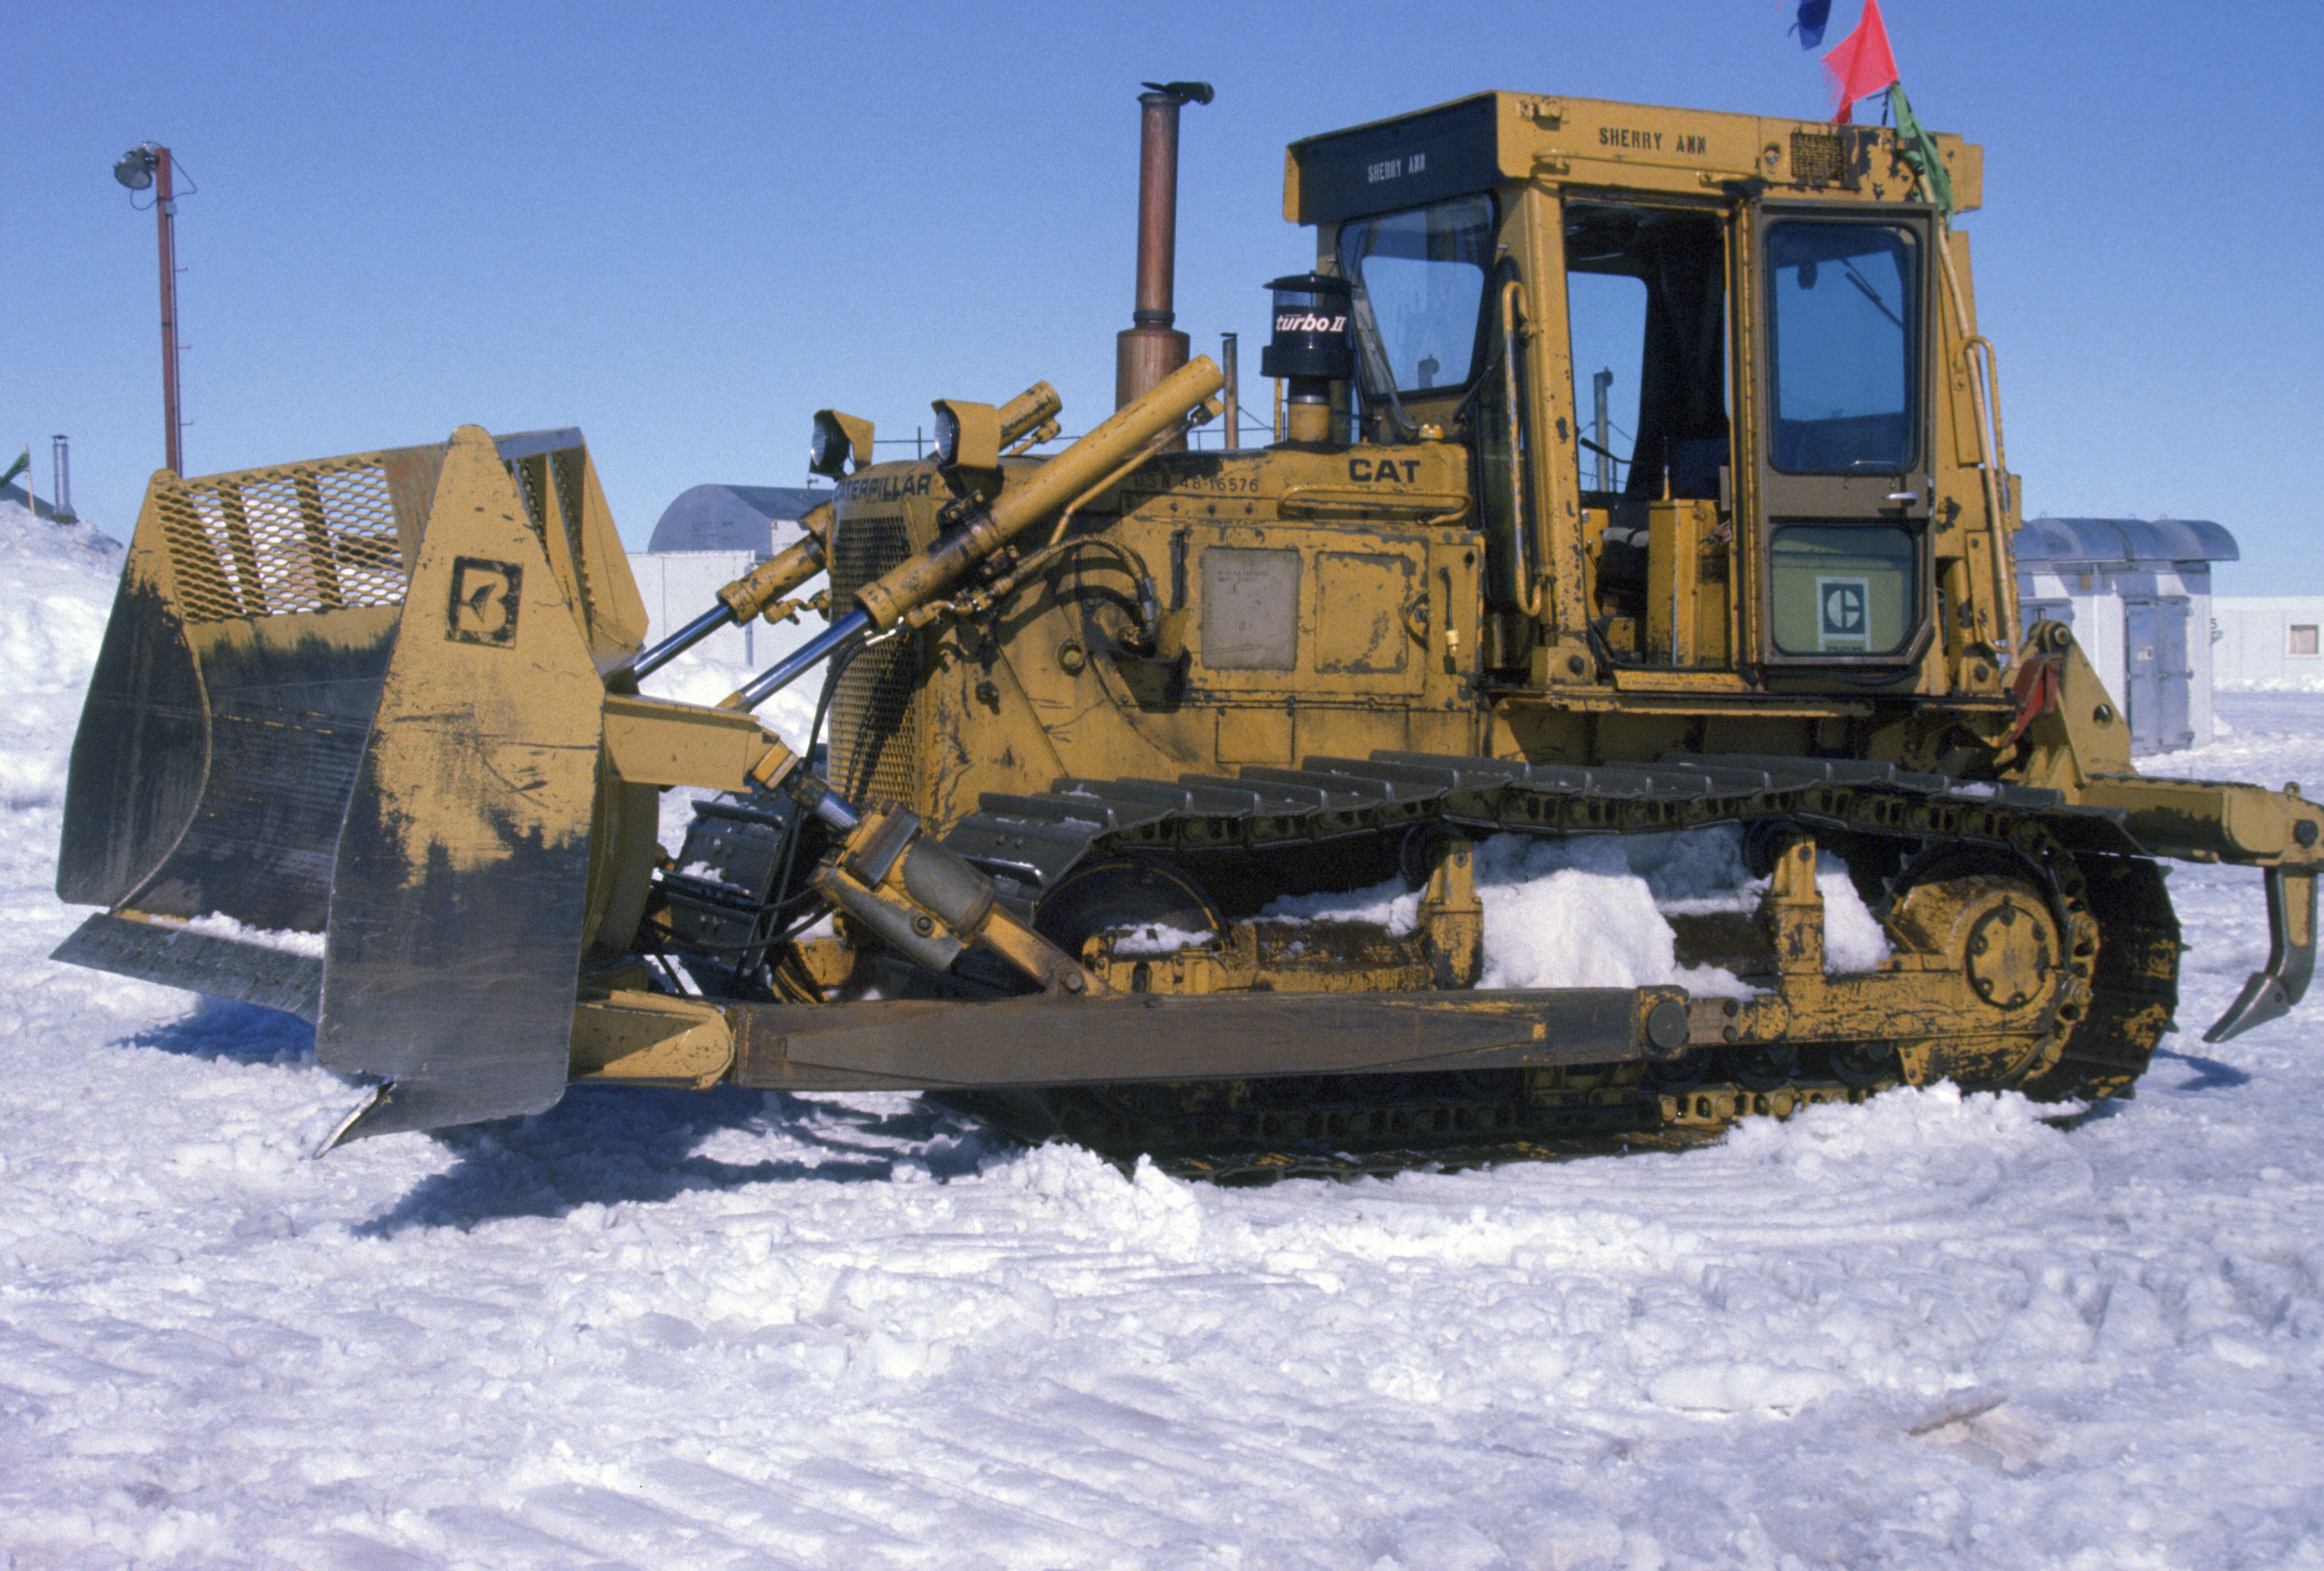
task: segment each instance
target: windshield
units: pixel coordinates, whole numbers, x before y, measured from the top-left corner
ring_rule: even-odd
[[[1918,322],[1915,242],[1905,229],[1864,224],[1790,221],[1771,225],[1767,240],[1774,467],[1794,474],[1904,473],[1916,458],[1913,439]]]
[[[1345,225],[1340,237],[1342,274],[1355,282],[1368,299],[1397,392],[1408,395],[1464,388],[1473,375],[1487,273],[1496,243],[1491,199],[1480,195]]]

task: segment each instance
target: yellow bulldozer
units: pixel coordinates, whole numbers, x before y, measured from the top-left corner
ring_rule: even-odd
[[[877,463],[869,423],[830,410],[814,417],[811,467],[836,483],[801,538],[656,646],[579,434],[456,431],[447,442],[150,485],[74,746],[58,881],[64,900],[99,906],[59,957],[305,1015],[322,1064],[380,1082],[334,1140],[540,1112],[575,1083],[927,1091],[1034,1140],[1057,1135],[1194,1174],[1338,1171],[1699,1137],[1737,1119],[1942,1079],[2070,1100],[2122,1093],[2172,1023],[2180,938],[2156,857],[2262,868],[2272,949],[2211,1040],[2284,1013],[2312,972],[2320,811],[2292,791],[2135,774],[2124,716],[2062,624],[2019,628],[2010,548],[2019,507],[1956,211],[1978,202],[1981,152],[1953,136],[1495,91],[1292,144],[1285,215],[1316,233],[1314,270],[1273,282],[1274,440],[1188,444],[1238,389],[1171,325],[1170,251],[1178,111],[1207,87],[1148,85],[1138,315],[1118,342],[1118,410],[1057,451],[1059,399],[1043,384],[1002,404],[937,400],[933,456]],[[1756,881],[1740,912],[1672,914],[1677,953],[1739,978],[1734,988],[1478,986],[1492,942],[1479,856],[1496,836],[1551,846],[1720,836]],[[807,605],[829,626],[715,707],[641,697],[639,682],[715,629]],[[1839,863],[1879,923],[1886,958],[1834,966],[1818,862]],[[803,678],[821,684],[812,734],[779,737],[752,710]],[[1296,897],[1405,889],[1394,919],[1300,916]],[[656,843],[662,791],[702,791],[682,846]]]

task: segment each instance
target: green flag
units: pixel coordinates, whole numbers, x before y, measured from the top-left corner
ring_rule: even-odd
[[[14,480],[17,476],[25,472],[30,467],[29,447],[8,467],[5,473],[0,473],[0,486],[4,486]],[[30,497],[29,488],[26,494]]]
[[[1914,170],[1920,184],[1943,216],[1950,217],[1955,206],[1949,173],[1933,138],[1919,123],[1899,82],[1890,86],[1888,95],[1904,162]]]

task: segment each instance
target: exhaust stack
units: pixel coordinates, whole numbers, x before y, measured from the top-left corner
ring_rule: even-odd
[[[1188,362],[1189,336],[1174,328],[1175,219],[1180,106],[1187,102],[1208,105],[1215,94],[1208,82],[1143,83],[1139,237],[1135,325],[1117,336],[1117,409],[1134,402]]]

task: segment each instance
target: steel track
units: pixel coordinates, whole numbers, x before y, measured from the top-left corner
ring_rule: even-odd
[[[1954,847],[2006,857],[2043,888],[2076,959],[2042,1042],[2018,1072],[1984,1083],[2056,1102],[2121,1095],[2144,1070],[2175,1008],[2178,929],[2158,871],[2112,812],[2071,807],[2055,791],[1914,773],[1876,762],[1735,755],[1672,756],[1647,765],[1569,766],[1385,752],[1365,760],[1314,758],[1299,771],[1257,768],[1175,781],[1065,780],[1047,794],[985,797],[946,842],[1031,900],[1091,855],[1139,851],[1201,864],[1236,864],[1245,876],[1284,850],[1435,827],[1545,838],[1767,825],[1842,837],[1859,854],[1891,846],[1899,865]],[[1144,1155],[1171,1172],[1217,1178],[1363,1173],[1701,1143],[1748,1115],[1783,1115],[1807,1104],[1860,1100],[1898,1082],[1816,1073],[1829,1055],[1808,1053],[1797,1075],[1745,1084],[1712,1073],[1691,1086],[1637,1065],[1513,1074],[1484,1084],[1452,1077],[1383,1077],[1314,1085],[1268,1081],[1076,1088],[1028,1096],[957,1096],[954,1102],[1028,1138],[1065,1137],[1127,1161]]]
[[[2058,792],[1915,773],[1869,762],[1729,755],[1674,756],[1642,765],[1572,766],[1384,752],[1364,760],[1311,758],[1301,770],[1245,768],[1238,775],[1101,781],[1069,778],[1045,794],[986,796],[945,838],[1026,910],[1084,860],[1120,852],[1153,855],[1285,893],[1299,847],[1378,851],[1417,829],[1541,837],[1688,831],[1725,825],[1803,830],[1903,869],[1955,850],[2006,861],[2042,890],[2058,923],[2069,962],[2037,1045],[1978,1087],[2016,1089],[2044,1101],[2091,1100],[2124,1093],[2144,1070],[2175,1008],[2179,932],[2159,872],[2113,812],[2070,806]],[[1474,1077],[1405,1076],[1173,1083],[946,1096],[944,1100],[1028,1140],[1067,1138],[1126,1163],[1145,1156],[1172,1173],[1231,1180],[1310,1174],[1347,1175],[1688,1145],[1716,1138],[1739,1118],[1862,1099],[1898,1082],[1902,1074],[1840,1076],[1828,1049],[1808,1049],[1789,1076],[1738,1077],[1714,1058],[1707,1071],[1628,1065]]]

